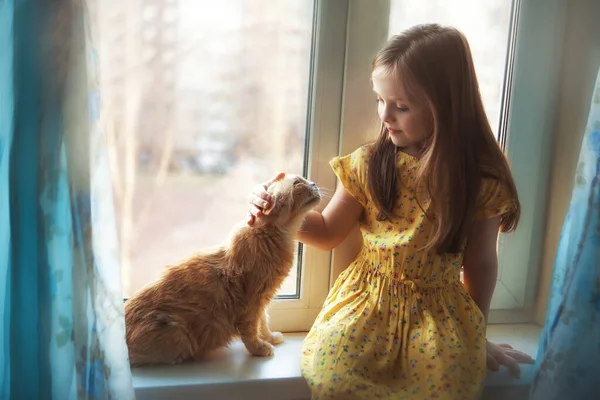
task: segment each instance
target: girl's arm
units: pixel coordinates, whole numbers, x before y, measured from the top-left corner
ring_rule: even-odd
[[[319,248],[323,250],[330,250],[334,248],[342,242],[350,232],[352,228],[358,221],[363,211],[362,205],[346,190],[339,180],[336,190],[331,200],[322,212],[314,211],[310,211],[305,218],[300,229],[298,236],[298,240],[305,244]],[[267,184],[255,189],[249,207],[248,224],[252,225],[255,217],[259,217],[262,213],[262,210],[269,207],[270,196],[266,191]]]
[[[469,238],[465,251],[463,263],[464,273],[464,283],[468,292],[483,313],[487,325],[488,316],[491,300],[496,283],[498,271],[497,242],[500,223],[500,217],[489,219],[476,221],[469,234]]]
[[[467,291],[481,310],[487,326],[490,305],[493,292],[496,284],[498,264],[497,257],[497,241],[500,223],[500,217],[476,222],[470,233],[463,262],[464,272],[464,280]],[[497,371],[501,365],[505,365],[516,378],[520,377],[520,368],[519,363],[526,363],[531,364],[535,361],[528,355],[507,345],[497,345],[487,341],[487,365],[490,370]]]

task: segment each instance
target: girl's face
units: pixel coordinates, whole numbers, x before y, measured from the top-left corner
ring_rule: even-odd
[[[377,97],[378,113],[389,134],[391,141],[404,152],[416,157],[420,157],[425,141],[433,134],[433,122],[431,110],[424,104],[417,103],[408,98],[400,79],[397,79],[384,68],[380,67],[374,70],[372,76],[373,89]]]

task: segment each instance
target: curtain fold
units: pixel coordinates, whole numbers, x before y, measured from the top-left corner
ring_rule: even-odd
[[[597,398],[600,390],[600,119],[600,69],[593,92],[588,120],[580,154],[570,206],[563,226],[556,256],[545,326],[541,337],[536,366],[537,370],[531,391],[531,400],[554,400],[563,399],[584,400]]]
[[[95,0],[1,0],[0,5],[0,169],[0,308],[2,315],[0,330],[0,399],[133,399],[134,395],[126,347],[120,271],[112,197],[104,137],[99,126],[98,60],[94,47],[93,17]]]

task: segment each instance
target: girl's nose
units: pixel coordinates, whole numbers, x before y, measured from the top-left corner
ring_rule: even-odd
[[[381,120],[384,122],[392,122],[393,120],[393,116],[392,114],[387,107],[383,107],[381,110],[380,115]]]

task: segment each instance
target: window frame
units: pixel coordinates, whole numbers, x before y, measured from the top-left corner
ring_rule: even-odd
[[[507,115],[507,134],[504,148],[511,165],[522,208],[520,224],[516,232],[499,237],[499,269],[498,280],[492,301],[489,319],[491,323],[519,323],[532,321],[536,295],[538,289],[545,233],[546,214],[548,205],[547,196],[551,169],[554,129],[559,93],[560,69],[567,10],[567,4],[558,0],[552,0],[542,3],[537,0],[515,0],[514,10],[517,15],[515,49],[509,95],[510,102]]]
[[[329,165],[329,161],[339,153],[339,138],[342,108],[342,99],[341,95],[343,91],[348,7],[348,0],[314,0],[314,18],[311,66],[311,84],[308,103],[307,156],[307,177],[316,182],[323,188],[334,189],[336,184],[336,179]],[[299,298],[276,298],[269,307],[271,329],[286,332],[300,332],[309,330],[322,306],[330,287],[330,271],[332,252],[320,250],[309,246],[301,246],[300,285]],[[327,202],[323,201],[318,209],[323,209]]]
[[[490,323],[513,323],[530,322],[532,318],[542,256],[551,154],[556,108],[559,91],[559,79],[567,4],[559,0],[514,0],[514,12],[505,78],[509,90],[504,90],[501,106],[505,113],[499,119],[510,135],[499,135],[512,167],[522,206],[522,218],[517,232],[499,238],[499,276],[491,306]],[[314,19],[311,65],[311,84],[308,104],[307,155],[307,176],[326,189],[335,189],[336,179],[328,164],[333,157],[347,154],[372,138],[379,127],[379,120],[373,102],[369,78],[372,58],[387,39],[391,1],[409,1],[405,0],[314,0]],[[308,246],[301,246],[300,285],[299,298],[276,299],[270,304],[271,329],[287,332],[307,331],[312,325],[338,273],[347,267],[355,252],[355,242],[347,240],[332,251],[324,251]]]

